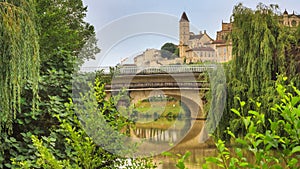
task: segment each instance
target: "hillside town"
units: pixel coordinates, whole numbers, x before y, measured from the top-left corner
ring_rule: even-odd
[[[190,31],[190,21],[186,13],[187,12],[183,12],[179,21],[179,41],[177,47],[179,49],[178,56],[170,59],[162,56],[161,54],[161,50],[157,49],[148,49],[139,55],[134,57],[134,65],[139,66],[153,66],[168,65],[185,64],[204,62],[216,62],[221,63],[230,61],[232,58],[232,43],[229,36],[232,30],[232,21],[227,23],[222,21],[221,26],[221,30],[216,32],[216,38],[214,39],[209,35],[207,34],[206,30],[196,33]],[[292,27],[297,27],[300,23],[300,15],[296,15],[294,11],[290,15],[286,9],[280,19],[280,23],[285,26]]]

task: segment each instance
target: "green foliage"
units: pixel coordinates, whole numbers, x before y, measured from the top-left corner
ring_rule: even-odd
[[[64,103],[65,101],[61,100],[54,96],[50,98],[51,106],[50,105],[52,118],[57,118],[58,124],[51,126],[50,132],[49,136],[41,135],[38,137],[31,134],[23,135],[23,140],[30,138],[26,142],[27,147],[25,146],[21,149],[28,150],[27,156],[30,154],[30,157],[24,157],[22,151],[17,150],[15,155],[11,157],[12,163],[7,165],[9,165],[14,168],[88,168],[117,168],[117,166],[121,166],[128,165],[129,168],[155,168],[155,166],[151,160],[143,158],[139,159],[130,159],[130,165],[125,162],[129,159],[122,158],[117,154],[112,154],[95,143],[95,137],[90,137],[87,133],[91,134],[90,132],[86,132],[88,128],[84,124],[85,121],[87,123],[92,122],[93,127],[100,124],[93,122],[96,122],[106,123],[97,118],[93,117],[94,112],[89,111],[98,109],[100,113],[111,114],[111,116],[106,116],[106,120],[111,126],[113,128],[119,131],[124,127],[124,121],[117,117],[117,113],[113,103],[105,100],[105,94],[103,86],[98,79],[96,80],[95,85],[90,91],[90,94],[81,97],[90,97],[89,102],[84,104],[87,106],[86,111],[89,113],[94,121],[86,121],[82,116],[78,116],[81,112],[76,111],[76,115],[75,113],[76,107],[71,100],[70,103]],[[122,142],[113,143],[111,139],[107,141],[113,145],[121,145]],[[109,134],[105,131],[99,130],[97,134]],[[93,107],[97,109],[91,109],[88,107]],[[17,143],[16,147],[21,147]],[[15,139],[11,141],[17,142]],[[95,100],[92,103],[91,100]]]
[[[174,58],[179,56],[179,50],[175,44],[171,43],[165,43],[161,48],[161,54],[163,58],[173,59]]]
[[[88,23],[83,20],[86,15],[87,7],[83,6],[82,0],[64,1],[66,0],[38,0],[37,3],[37,16],[39,21],[40,35],[40,47],[42,62],[47,62],[47,61],[56,59],[56,51],[61,49],[72,52],[72,56],[77,56],[80,60],[85,59],[90,59],[94,58],[95,54],[100,52],[96,45],[97,41],[95,37],[94,27]]]
[[[209,83],[210,81],[211,90],[207,93],[206,94],[207,99],[208,97],[208,101],[207,106],[209,106],[209,108],[205,107],[205,109],[209,111],[208,112],[207,119],[205,127],[207,132],[209,133],[213,133],[222,117],[226,99],[226,81],[223,67],[220,65],[216,65],[216,69],[209,72],[209,78],[210,76]]]
[[[72,93],[72,80],[73,74],[83,60],[92,58],[99,50],[96,46],[94,27],[83,21],[87,9],[83,5],[81,0],[69,1],[44,0],[38,1],[9,0],[11,1],[0,2],[1,22],[2,33],[0,37],[2,47],[0,52],[4,59],[0,61],[1,66],[0,81],[1,85],[0,94],[2,100],[0,107],[1,117],[0,148],[0,168],[111,168],[124,163],[125,159],[115,162],[119,157],[104,150],[100,147],[86,134],[75,115],[72,102],[68,101]],[[116,121],[112,120],[118,113],[114,111],[113,115],[106,117],[119,130],[123,124],[120,119]],[[150,168],[153,164],[147,159],[137,159],[132,162]],[[113,102],[105,102],[107,115],[112,110]],[[100,91],[98,96],[104,98],[104,91]],[[37,90],[39,90],[39,102],[31,99],[37,99]],[[39,110],[32,109],[38,102]],[[17,120],[12,121],[13,114]]]
[[[231,108],[239,109],[240,105],[236,97],[249,103],[242,107],[246,116],[249,110],[253,110],[265,112],[265,116],[275,121],[279,119],[279,115],[271,113],[271,105],[280,101],[276,94],[275,85],[278,73],[288,77],[289,81],[294,82],[297,87],[300,87],[298,82],[300,78],[299,59],[300,52],[296,44],[299,40],[299,36],[297,36],[296,29],[291,29],[280,24],[280,18],[278,10],[278,6],[274,5],[267,6],[262,4],[258,5],[256,11],[246,7],[239,3],[234,9],[233,14],[233,30],[231,35],[233,50],[232,48],[233,60],[225,65],[226,69],[227,89],[227,100],[225,112],[216,136],[223,138],[229,137],[223,131],[229,126],[235,134],[245,135],[244,130],[237,115],[231,112]],[[256,101],[261,102],[260,106],[256,106]],[[266,126],[271,125],[267,120]],[[264,130],[263,126],[260,130]]]
[[[161,48],[161,50],[165,50],[170,52],[171,53],[175,53],[175,51],[177,48],[175,44],[171,43],[165,43]]]
[[[162,155],[171,157],[175,158],[177,162],[175,166],[179,169],[187,169],[185,165],[185,162],[191,154],[191,152],[187,151],[184,155],[178,154],[175,155],[175,154],[168,152],[163,152]]]
[[[1,56],[0,61],[1,68],[0,73],[0,111],[1,115],[0,122],[0,133],[2,131],[12,133],[12,127],[13,119],[15,119],[17,114],[21,112],[21,97],[22,89],[26,84],[30,84],[33,92],[33,97],[31,97],[33,111],[35,111],[37,99],[39,70],[39,49],[37,29],[35,21],[36,12],[35,5],[35,1],[31,0],[11,0],[7,1],[0,1],[0,51]]]
[[[225,142],[219,139],[216,144],[217,149],[219,153],[217,157],[210,157],[206,159],[207,162],[216,164],[222,168],[277,168],[289,168],[293,169],[300,168],[299,162],[300,156],[300,129],[299,131],[300,123],[300,91],[292,84],[287,86],[277,82],[276,88],[281,100],[280,104],[273,104],[272,113],[277,114],[282,118],[279,120],[275,121],[269,118],[266,118],[265,113],[261,113],[252,110],[248,111],[248,115],[244,115],[241,108],[241,110],[231,109],[240,119],[246,133],[244,137],[238,137],[228,128],[227,132],[232,138],[232,142],[236,146],[229,149],[225,146]],[[239,101],[242,108],[245,106],[246,102]],[[251,154],[253,160],[244,154]],[[281,135],[279,130],[283,130],[285,134]],[[259,130],[260,127],[265,127],[265,130]],[[283,78],[284,82],[287,78]],[[268,121],[270,125],[266,125]],[[257,103],[258,107],[261,104]],[[206,163],[204,167],[208,166]]]
[[[39,153],[39,158],[38,158],[36,163],[40,166],[44,168],[54,168],[61,169],[65,167],[68,168],[70,168],[70,165],[68,161],[62,161],[56,160],[56,159],[52,153],[43,145],[43,141],[39,140],[36,136],[32,136],[32,140],[33,144],[37,149]],[[30,167],[26,166],[23,165],[27,163],[19,163],[25,168]]]

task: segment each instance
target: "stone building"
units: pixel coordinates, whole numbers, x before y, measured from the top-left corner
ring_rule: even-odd
[[[232,23],[224,23],[222,20],[222,30],[218,31],[217,32],[216,40],[212,43],[216,45],[217,61],[220,62],[227,62],[231,60],[232,58],[232,43],[229,36],[232,30]]]
[[[164,65],[178,64],[182,64],[182,62],[183,60],[179,58],[171,59],[163,58],[161,55],[161,51],[156,49],[147,49],[147,50],[143,52],[143,53],[139,55],[134,58],[134,64],[137,66],[154,66],[152,67]]]
[[[179,21],[179,46],[178,44],[180,58],[170,60],[161,57],[160,51],[155,49],[148,49],[141,55],[137,56],[134,60],[136,65],[144,65],[153,66],[171,64],[180,64],[185,60],[186,63],[205,62],[227,62],[232,60],[232,42],[229,35],[232,32],[233,26],[232,22],[226,23],[222,21],[222,27],[220,31],[217,31],[216,40],[213,40],[205,31],[201,31],[197,34],[190,32],[190,22],[185,12],[184,11]],[[294,12],[290,14],[285,10],[282,16],[281,15],[280,23],[286,26],[291,27],[297,27],[300,23],[300,15],[296,15]]]
[[[296,15],[294,12],[294,10],[292,14],[288,14],[287,10],[285,10],[282,17],[282,20],[280,21],[283,25],[291,27],[297,27],[300,23],[300,15]]]
[[[197,34],[190,32],[190,25],[189,20],[185,12],[184,11],[179,22],[179,54],[180,58],[185,59],[186,63],[195,62],[211,61],[215,61],[217,60],[216,56],[215,45],[213,44],[214,40],[206,33],[206,31],[202,32],[204,33],[200,32]]]

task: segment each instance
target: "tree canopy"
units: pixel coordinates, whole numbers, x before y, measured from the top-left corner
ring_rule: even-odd
[[[1,98],[0,107],[1,118],[0,121],[0,132],[2,127],[2,129],[11,131],[13,118],[15,118],[17,113],[21,111],[21,97],[22,89],[26,86],[24,85],[30,82],[34,95],[31,99],[36,100],[40,64],[37,26],[35,20],[36,17],[35,0],[11,0],[0,2],[0,57],[0,100]],[[35,107],[36,101],[33,101],[33,107]]]
[[[171,59],[175,57],[178,57],[178,53],[179,54],[177,46],[175,44],[168,42],[169,43],[165,43],[161,48],[161,53],[163,58],[166,58]]]
[[[40,47],[42,62],[46,62],[48,59],[53,60],[57,52],[60,49],[69,51],[80,59],[93,59],[95,55],[99,50],[96,44],[95,32],[94,27],[85,21],[84,20],[87,11],[87,7],[83,6],[82,0],[64,1],[66,0],[38,0],[37,3],[37,15],[39,22],[40,41],[39,42],[41,47]]]
[[[245,7],[241,4],[238,4],[233,11],[233,30],[231,35],[233,60],[226,65],[227,69],[228,94],[226,114],[223,121],[225,123],[230,123],[231,127],[234,131],[243,133],[243,129],[240,128],[240,121],[234,120],[236,116],[231,113],[231,108],[240,108],[240,101],[246,101],[250,103],[243,107],[245,113],[252,109],[257,110],[263,110],[266,114],[266,118],[277,119],[270,111],[271,107],[270,108],[271,103],[277,103],[279,100],[275,92],[274,86],[277,79],[277,74],[282,74],[288,77],[290,81],[299,82],[299,72],[297,71],[299,56],[299,50],[297,46],[300,37],[296,34],[296,29],[290,28],[285,26],[280,23],[281,15],[278,11],[278,5],[273,5],[267,6],[263,4],[259,4],[255,10]],[[261,106],[257,106],[256,102],[260,102]],[[222,124],[222,126],[227,126],[229,125]]]

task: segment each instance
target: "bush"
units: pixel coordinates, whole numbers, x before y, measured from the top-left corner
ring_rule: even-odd
[[[203,164],[203,168],[208,168],[208,163],[212,163],[224,168],[271,168],[288,168],[293,169],[300,168],[300,124],[300,91],[293,84],[285,85],[277,82],[276,87],[277,92],[281,98],[280,104],[275,104],[272,109],[272,113],[278,113],[282,119],[275,121],[265,118],[265,113],[261,113],[252,110],[248,111],[249,116],[244,116],[241,112],[246,103],[244,102],[240,102],[241,110],[232,109],[232,112],[239,116],[241,123],[246,131],[246,135],[239,138],[228,128],[227,132],[232,138],[232,144],[236,145],[229,150],[224,141],[220,139],[216,141],[216,145],[218,152],[218,157],[210,157],[206,158],[207,164]],[[254,158],[254,160],[247,158],[245,154],[251,154]],[[285,131],[283,135],[279,134],[281,130]],[[283,83],[288,78],[283,77]],[[262,126],[266,130],[259,130]],[[258,108],[261,103],[257,103]]]

